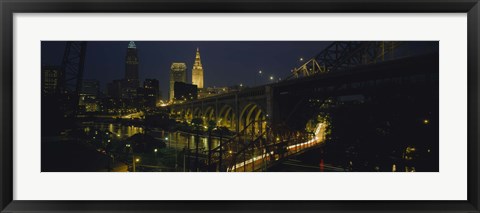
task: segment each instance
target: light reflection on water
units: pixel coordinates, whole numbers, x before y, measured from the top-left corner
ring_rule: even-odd
[[[143,133],[144,131],[142,127],[131,126],[127,126],[119,124],[107,123],[95,123],[91,124],[85,124],[83,125],[86,132],[92,129],[98,129],[102,131],[108,131],[115,134],[120,137],[123,138],[127,138],[139,133]]]
[[[191,134],[177,132],[175,133],[168,133],[169,136],[166,136],[170,139],[167,142],[167,147],[173,147],[171,148],[181,149],[185,148],[190,147],[190,149],[195,149],[195,136]],[[207,149],[208,145],[208,137],[202,136],[200,136],[200,140],[199,141],[198,146],[200,150]],[[212,137],[212,148],[218,147],[220,143],[218,138]]]
[[[167,147],[175,148],[180,150],[184,148],[190,147],[190,149],[195,149],[195,139],[194,135],[190,134],[177,132],[171,133],[165,131],[153,129],[149,129],[147,133],[157,139],[166,141]],[[92,123],[83,125],[84,131],[89,131],[93,129],[98,129],[102,131],[108,131],[115,134],[121,138],[126,139],[136,134],[140,133],[144,133],[144,128],[131,125],[129,126],[120,124],[110,123]],[[200,150],[206,149],[208,146],[208,138],[201,135],[198,146]],[[219,146],[219,139],[212,136],[212,148]],[[168,138],[168,140],[165,139]]]

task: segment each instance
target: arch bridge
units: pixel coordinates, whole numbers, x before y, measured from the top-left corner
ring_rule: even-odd
[[[253,130],[250,129],[246,131],[253,131],[260,132],[260,130],[265,128],[272,112],[272,106],[270,101],[272,94],[270,85],[269,85],[252,88],[248,88],[238,92],[234,92],[206,98],[195,100],[180,104],[177,104],[170,106],[170,115],[180,121],[189,122],[195,118],[201,118],[205,126],[210,121],[214,121],[217,126],[226,127],[232,131],[239,132],[244,130],[248,124],[253,123]]]
[[[438,84],[438,51],[437,53],[399,59],[376,64],[357,66],[348,71],[327,73],[249,88],[243,90],[169,106],[171,116],[180,121],[190,122],[195,118],[201,118],[206,126],[209,121],[214,121],[217,126],[225,127],[237,133],[244,130],[248,133],[260,134],[269,125],[273,131],[282,131],[286,129],[290,131],[302,130],[318,109],[312,105],[312,101],[324,102],[332,99],[337,100],[354,97],[359,97],[363,100],[391,94],[412,94],[416,96],[425,96],[427,100],[432,94],[421,94],[425,92],[431,92],[432,84]],[[251,123],[250,128],[245,128]]]

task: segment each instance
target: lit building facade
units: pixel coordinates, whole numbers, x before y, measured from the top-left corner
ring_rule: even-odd
[[[170,85],[169,90],[170,88],[169,95],[169,100],[172,101],[173,101],[174,97],[174,86],[175,82],[181,82],[186,83],[187,81],[187,77],[186,70],[187,72],[187,67],[185,63],[172,63],[170,70]]]
[[[56,94],[60,93],[60,85],[61,72],[60,67],[52,66],[42,66],[42,80],[41,78],[42,84],[42,93],[45,94]]]
[[[82,85],[81,90],[79,96],[79,104],[80,108],[84,110],[86,112],[98,112],[100,109],[99,98],[98,100],[99,92],[99,81],[91,79],[84,79]]]
[[[197,85],[198,89],[200,89],[204,88],[204,72],[201,61],[199,49],[198,47],[197,50],[194,65],[193,63],[192,74],[192,84]]]

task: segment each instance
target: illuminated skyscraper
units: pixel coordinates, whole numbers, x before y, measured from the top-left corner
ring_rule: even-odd
[[[181,82],[186,83],[187,79],[187,73],[186,75],[187,67],[185,63],[172,63],[170,71],[170,84],[169,99],[171,102],[174,98],[174,83],[177,82]]]
[[[198,89],[202,89],[204,85],[203,76],[203,69],[200,57],[199,49],[197,47],[197,50],[194,64],[192,70],[192,84],[197,85]]]
[[[132,41],[131,41],[128,46],[127,50],[126,59],[125,64],[126,62],[125,74],[126,86],[130,88],[135,88],[135,89],[139,87],[139,62],[137,54],[136,44]]]
[[[131,40],[128,46],[125,61],[125,77],[123,80],[121,91],[121,97],[126,100],[126,105],[130,107],[134,106],[138,103],[136,99],[137,99],[137,91],[140,85],[139,78],[139,62],[137,54],[137,49],[135,43]]]

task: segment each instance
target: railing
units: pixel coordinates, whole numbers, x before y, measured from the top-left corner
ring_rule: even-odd
[[[217,160],[216,162],[220,171],[225,171],[228,166],[224,169],[224,165],[230,165],[236,160],[239,153],[243,153],[245,159],[246,157],[245,149],[251,145],[256,143],[259,139],[266,135],[266,131],[262,131],[261,124],[259,134],[255,135],[254,127],[258,123],[262,124],[266,120],[254,120],[245,125],[241,131],[237,133],[226,141],[224,142],[220,139],[220,145],[210,151],[218,154]],[[246,145],[247,137],[250,136],[251,138],[250,143]],[[248,130],[252,128],[251,134],[252,135],[248,135]],[[230,163],[223,164],[225,161]],[[244,147],[237,147],[241,145]]]
[[[264,171],[271,165],[280,160],[299,153],[317,145],[324,141],[324,132],[326,125],[323,123],[319,123],[315,131],[312,135],[313,137],[305,141],[303,140],[309,135],[297,133],[296,134],[287,136],[286,138],[280,139],[280,137],[273,138],[269,132],[269,128],[248,143],[232,156],[227,171],[233,172],[244,171],[242,172],[251,171],[257,171],[261,170]],[[256,150],[261,152],[258,154],[256,152]]]
[[[209,130],[208,135],[208,146],[206,150],[200,153],[196,151],[194,155],[195,167],[193,170],[200,171],[218,171],[237,172],[264,171],[280,160],[299,153],[317,145],[323,141],[322,134],[323,123],[319,124],[314,133],[302,133],[298,132],[282,135],[275,135],[269,125],[262,128],[263,120],[252,121],[245,125],[243,129],[232,137],[224,138],[220,136],[219,146],[211,148],[213,134]],[[188,164],[190,166],[190,160],[192,156],[188,148]],[[256,124],[259,124],[259,130],[255,131]],[[198,163],[200,159],[203,163]]]

